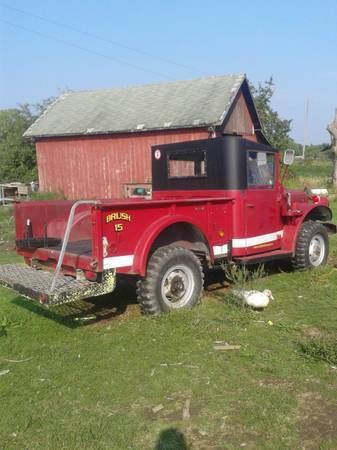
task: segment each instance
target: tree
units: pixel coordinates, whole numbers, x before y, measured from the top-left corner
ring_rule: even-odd
[[[282,119],[276,111],[274,111],[271,105],[271,100],[274,93],[274,83],[271,76],[270,79],[263,84],[259,83],[258,87],[250,86],[254,99],[255,104],[262,124],[263,131],[266,137],[271,144],[273,146],[281,150],[285,150],[294,147],[295,143],[289,134],[291,130],[291,120]]]
[[[333,153],[333,170],[332,177],[333,187],[337,189],[337,108],[335,112],[335,117],[331,124],[328,125],[327,128],[331,138],[331,145],[330,147]]]
[[[35,150],[34,145],[25,141],[22,136],[24,132],[29,126],[31,122],[21,109],[10,109],[0,111],[0,182],[19,181],[30,181],[35,180],[37,176]]]
[[[37,179],[37,174],[35,148],[34,144],[23,138],[23,134],[34,121],[46,108],[54,99],[50,98],[38,104],[27,104],[21,105],[17,108],[9,109],[0,111],[0,182],[20,181],[27,182]]]

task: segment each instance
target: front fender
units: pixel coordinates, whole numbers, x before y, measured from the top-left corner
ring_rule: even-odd
[[[334,229],[336,230],[336,226],[328,222],[332,219],[332,211],[328,206],[322,205],[309,204],[306,208],[302,216],[300,216],[295,219],[290,223],[284,226],[283,241],[283,249],[288,250],[294,253],[295,251],[297,235],[303,223],[308,220],[312,220],[321,222],[327,226],[328,232],[332,233],[337,232]]]

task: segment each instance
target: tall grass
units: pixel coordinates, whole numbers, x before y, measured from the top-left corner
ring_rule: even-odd
[[[307,160],[305,161],[296,161],[293,165],[288,168],[284,181],[285,186],[289,188],[302,189],[306,187],[311,188],[331,188],[332,163],[328,160]]]

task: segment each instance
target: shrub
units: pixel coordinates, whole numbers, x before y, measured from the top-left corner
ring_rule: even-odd
[[[333,365],[337,365],[337,339],[329,337],[322,337],[304,341],[299,343],[300,350],[304,356],[310,359],[316,360],[323,361]]]
[[[31,198],[33,200],[66,200],[66,196],[61,192],[34,192],[36,193],[32,193]]]

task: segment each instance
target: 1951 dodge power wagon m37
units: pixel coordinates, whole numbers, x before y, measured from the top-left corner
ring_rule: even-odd
[[[336,227],[330,223],[332,215],[327,198],[314,195],[307,191],[286,190],[280,179],[280,152],[270,146],[249,141],[237,136],[229,135],[211,139],[156,146],[152,147],[152,199],[56,201],[39,201],[16,203],[15,208],[17,252],[23,256],[26,265],[10,264],[0,266],[0,282],[26,296],[47,305],[75,300],[110,292],[114,289],[116,280],[126,274],[138,277],[137,296],[143,312],[153,314],[181,308],[192,308],[199,300],[202,294],[204,272],[221,263],[251,264],[287,258],[298,269],[313,268],[325,264],[328,256],[328,233],[336,233]],[[287,151],[284,156],[284,164],[292,163],[293,153]]]

